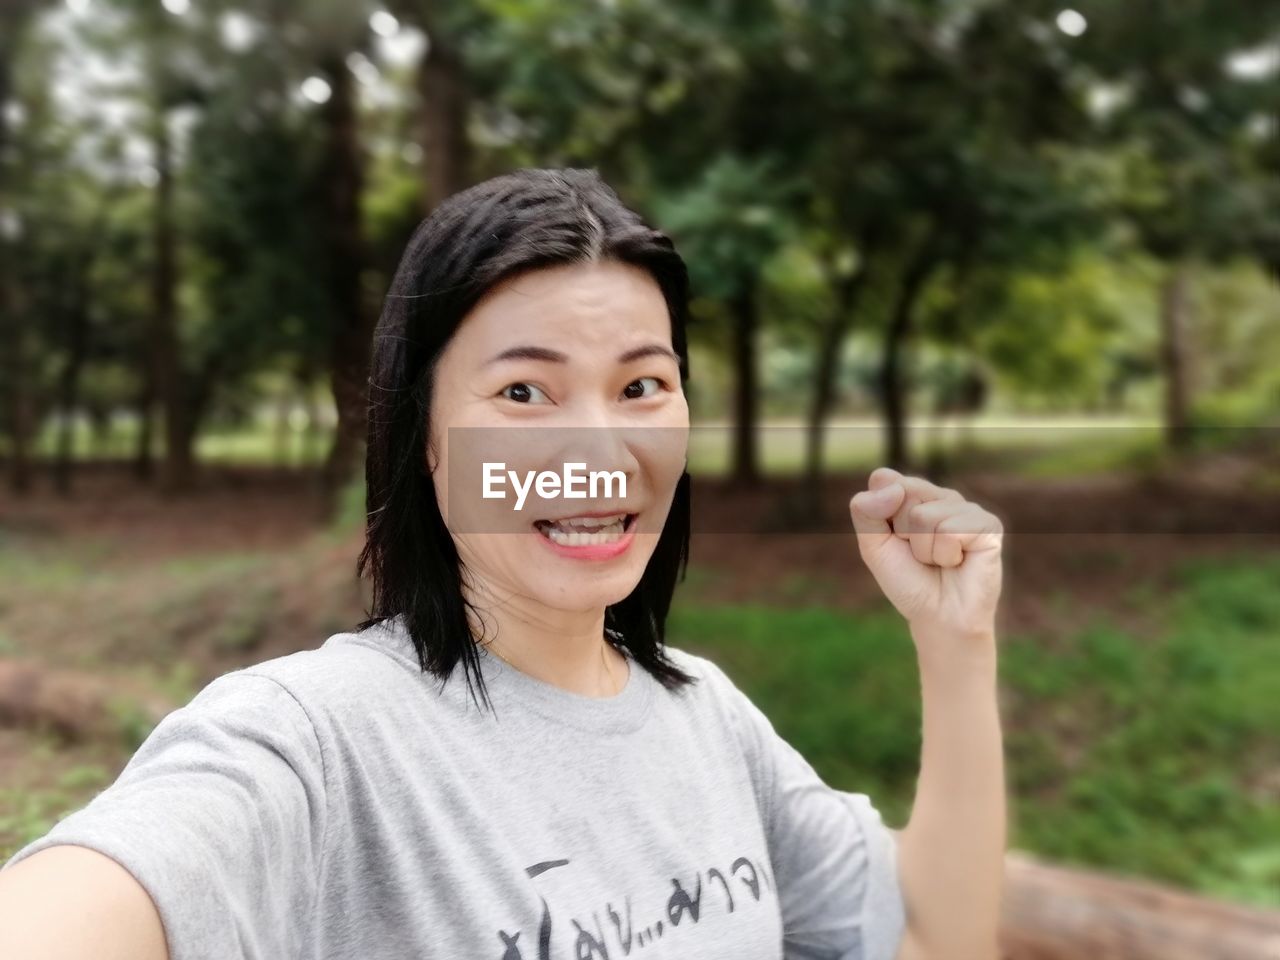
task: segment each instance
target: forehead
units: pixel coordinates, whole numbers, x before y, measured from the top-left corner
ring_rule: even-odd
[[[614,260],[583,263],[559,264],[522,273],[496,284],[466,316],[455,337],[476,350],[514,341],[557,344],[566,351],[601,348],[614,351],[620,343],[642,340],[671,343],[670,321],[666,302],[654,277],[642,268]]]

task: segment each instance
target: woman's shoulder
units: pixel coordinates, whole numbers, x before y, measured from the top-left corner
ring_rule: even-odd
[[[732,668],[726,670],[710,656],[667,646],[666,650],[677,664],[685,667],[700,680],[695,686],[700,689],[702,701],[708,704],[723,722],[733,729],[751,751],[759,750],[762,744],[772,740],[773,726],[761,707],[733,678]]]
[[[706,686],[718,692],[726,686],[733,687],[732,681],[722,668],[709,655],[696,652],[690,649],[664,644],[663,649],[669,659],[682,669],[698,678]]]
[[[746,694],[739,688],[725,669],[721,667],[711,655],[669,645],[664,645],[664,651],[675,665],[696,678],[696,683],[681,689],[687,690],[692,689],[692,696],[699,701],[712,704],[732,722],[737,722],[741,711],[751,704]]]
[[[318,646],[250,664],[217,677],[202,693],[236,687],[261,688],[263,680],[273,681],[272,686],[283,689],[315,722],[318,714],[343,713],[346,706],[367,711],[372,696],[383,701],[398,683],[413,682],[420,671],[411,648],[403,649],[397,638],[378,624],[365,630],[350,630],[332,634]]]

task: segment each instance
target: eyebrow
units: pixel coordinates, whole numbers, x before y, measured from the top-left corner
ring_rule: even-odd
[[[508,360],[530,360],[563,363],[568,361],[568,356],[562,352],[542,347],[527,345],[510,347],[487,360],[485,366]]]
[[[547,348],[530,345],[523,345],[509,348],[490,358],[485,364],[486,366],[506,360],[529,360],[562,363],[568,362],[569,358],[565,353]],[[623,364],[650,356],[665,356],[679,364],[679,357],[669,348],[661,344],[653,343],[639,346],[618,355],[617,362]]]

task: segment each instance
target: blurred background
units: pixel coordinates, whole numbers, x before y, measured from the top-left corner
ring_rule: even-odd
[[[1011,957],[1098,956],[1173,956],[1193,917],[1236,957],[1275,957],[1280,872],[1280,3],[1210,0],[750,0],[1,0],[0,18],[0,859],[105,788],[158,719],[223,671],[316,645],[363,618],[367,592],[353,576],[362,537],[364,389],[369,340],[391,275],[413,227],[447,194],[519,166],[594,166],[631,206],[672,235],[690,267],[695,542],[667,639],[718,661],[832,785],[871,794],[892,826],[906,823],[919,760],[919,688],[909,635],[861,566],[846,501],[881,463],[954,487],[1004,519],[1008,533],[1000,644],[1014,854],[1005,943]],[[1168,899],[1137,895],[1155,882]]]

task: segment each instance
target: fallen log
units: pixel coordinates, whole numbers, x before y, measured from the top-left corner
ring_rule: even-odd
[[[1001,933],[1002,960],[1280,960],[1280,910],[1255,908],[1200,896],[1158,884],[1104,873],[1050,865],[1018,851],[1007,855]]]
[[[0,659],[0,725],[51,731],[73,742],[121,737],[128,725],[154,725],[176,706],[129,679],[54,668],[28,661]]]

